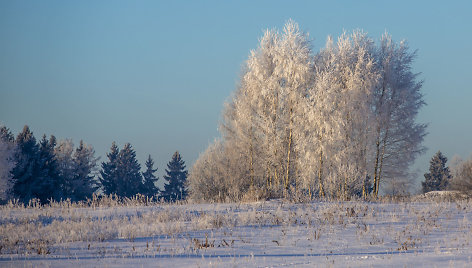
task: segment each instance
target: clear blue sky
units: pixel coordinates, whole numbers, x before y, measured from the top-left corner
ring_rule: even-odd
[[[53,134],[59,138],[72,138],[77,145],[80,138],[93,146],[103,161],[113,140],[121,146],[128,141],[133,145],[142,164],[149,153],[155,159],[161,175],[173,152],[178,149],[189,166],[218,134],[217,127],[223,103],[235,88],[242,65],[251,50],[257,47],[258,39],[266,28],[280,28],[290,18],[298,22],[303,30],[309,32],[316,52],[324,45],[327,35],[337,36],[344,30],[363,29],[377,40],[386,29],[396,40],[407,39],[412,49],[418,49],[418,57],[414,67],[425,81],[423,91],[428,105],[421,110],[418,120],[430,124],[425,144],[429,149],[413,166],[420,169],[419,179],[427,169],[429,158],[439,149],[450,158],[457,153],[466,159],[472,151],[472,90],[471,86],[472,38],[471,1],[191,1],[4,1],[0,1],[0,122],[17,134],[25,124],[29,125],[37,137]]]

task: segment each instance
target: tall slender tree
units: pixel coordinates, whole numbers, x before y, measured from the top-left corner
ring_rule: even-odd
[[[120,152],[118,147],[115,142],[113,142],[110,151],[107,155],[108,161],[101,164],[102,170],[101,168],[99,180],[100,182],[101,188],[104,194],[108,195],[117,193],[118,175],[117,171],[119,156]]]
[[[84,144],[85,143],[81,140],[78,147],[75,151],[73,158],[74,164],[74,171],[71,183],[73,192],[72,191],[71,199],[74,201],[85,200],[86,198],[90,198],[94,192],[98,189],[98,185],[94,174],[95,168],[97,164],[98,158],[94,156],[95,152],[92,146]]]
[[[10,199],[12,192],[12,171],[16,164],[14,158],[15,149],[14,138],[9,129],[2,125],[0,128],[0,201]]]
[[[60,178],[60,186],[57,190],[61,193],[59,199],[64,199],[73,197],[73,181],[75,174],[75,165],[73,156],[74,150],[74,145],[71,139],[67,139],[65,140],[60,140],[54,150],[54,154],[57,161],[58,174]]]
[[[412,72],[412,65],[416,55],[416,51],[410,53],[408,44],[404,41],[397,43],[393,41],[391,36],[386,33],[382,37],[379,45],[375,52],[377,60],[376,68],[379,74],[379,79],[373,93],[372,111],[374,111],[374,136],[375,146],[373,151],[374,166],[373,170],[374,186],[374,196],[378,196],[380,187],[382,181],[392,184],[389,180],[398,180],[403,181],[409,179],[408,168],[417,156],[424,152],[425,148],[421,145],[426,133],[426,125],[415,122],[416,117],[421,107],[425,105],[421,91],[423,81],[418,81],[418,74]]]
[[[59,189],[61,184],[60,179],[58,172],[57,163],[54,153],[54,149],[56,145],[56,138],[51,134],[50,140],[46,139],[46,135],[43,136],[39,144],[39,150],[36,167],[34,173],[34,180],[37,188],[35,190],[35,196],[39,198],[42,203],[46,203],[50,199],[57,199],[60,197],[60,193]]]
[[[142,177],[140,171],[141,167],[136,158],[136,154],[130,143],[126,143],[119,153],[116,170],[117,177],[116,192],[117,195],[125,197],[131,197],[139,193],[142,188]]]
[[[157,177],[153,174],[157,171],[157,167],[155,170],[154,167],[154,162],[150,155],[148,155],[148,158],[145,164],[146,168],[146,172],[142,173],[143,181],[142,188],[140,192],[142,194],[146,196],[153,197],[157,196],[159,192],[159,190],[156,186],[156,182],[158,181],[158,177]]]
[[[173,155],[169,163],[167,164],[166,175],[163,177],[166,182],[164,186],[164,190],[161,195],[168,201],[173,201],[185,199],[187,196],[187,186],[186,184],[188,172],[184,169],[186,169],[185,163],[182,159],[178,151],[176,151]]]
[[[27,202],[33,198],[39,198],[36,194],[39,188],[37,184],[35,171],[37,170],[37,160],[39,156],[39,147],[33,134],[30,130],[28,126],[24,126],[23,130],[18,135],[16,139],[17,149],[15,156],[16,165],[12,172],[13,176],[13,184],[14,182],[13,191],[14,195],[22,201]]]
[[[240,171],[229,175],[233,177],[232,181],[241,185],[241,193],[250,186],[264,187],[275,195],[286,193],[289,188],[300,183],[300,174],[299,165],[301,128],[297,127],[301,114],[299,100],[304,96],[312,81],[313,61],[309,39],[307,34],[301,31],[295,22],[289,20],[281,33],[274,31],[266,31],[260,42],[258,49],[251,52],[241,79],[241,83],[232,100],[225,107],[223,127],[223,136],[228,144],[226,147],[233,157],[240,157],[240,161],[234,161]]]

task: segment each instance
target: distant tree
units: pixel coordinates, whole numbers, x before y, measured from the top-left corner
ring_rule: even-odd
[[[93,173],[95,168],[97,164],[98,158],[94,157],[95,152],[92,146],[84,144],[84,143],[81,139],[79,146],[75,151],[73,158],[74,164],[74,171],[71,186],[72,184],[72,190],[73,192],[71,198],[74,201],[84,200],[91,197],[94,192],[98,189],[98,185],[96,181]]]
[[[429,172],[424,174],[425,180],[422,184],[422,189],[423,193],[432,191],[436,191],[445,190],[448,186],[451,179],[450,170],[446,165],[447,159],[439,150],[433,157],[430,161],[430,165]]]
[[[33,198],[37,198],[36,192],[39,188],[37,184],[35,171],[37,170],[37,160],[39,156],[39,147],[33,134],[30,130],[28,126],[24,126],[22,132],[18,134],[17,139],[16,137],[17,150],[15,154],[15,162],[17,163],[12,172],[13,176],[13,195],[21,200],[21,201],[26,202]]]
[[[94,156],[95,152],[92,146],[86,144],[81,140],[78,148],[74,149],[74,145],[71,139],[66,139],[68,140],[59,141],[54,150],[54,153],[57,163],[58,174],[60,178],[60,184],[59,188],[60,194],[60,198],[64,199],[69,198],[73,201],[77,201],[84,200],[91,197],[94,192],[98,189],[98,183],[95,178],[95,169],[97,165],[98,158]]]
[[[74,145],[71,139],[67,139],[58,142],[57,146],[55,147],[54,152],[57,161],[58,175],[59,175],[61,184],[58,190],[60,193],[60,199],[65,199],[73,195],[73,187],[72,182],[74,177],[75,171],[75,165],[73,157],[74,149]]]
[[[178,151],[176,151],[172,157],[171,161],[167,165],[166,174],[163,178],[165,179],[166,183],[164,186],[164,190],[161,195],[168,201],[173,201],[185,199],[187,196],[187,186],[186,184],[188,172],[184,169],[186,168],[185,163],[182,159]]]
[[[12,143],[16,142],[15,141],[14,135],[11,132],[7,127],[2,125],[1,127],[0,125],[0,138],[5,141]]]
[[[35,138],[28,126],[25,126],[22,131],[16,138],[17,150],[15,154],[15,160],[17,164],[13,170],[13,194],[23,202],[27,202],[33,198],[38,198],[42,203],[46,203],[51,198],[55,198],[56,190],[58,187],[58,176],[56,162],[54,155],[54,148],[56,144],[56,140],[53,135],[47,141],[45,134],[38,145]]]
[[[158,181],[158,177],[157,177],[153,174],[158,170],[153,168],[154,164],[154,162],[150,155],[149,155],[147,160],[145,164],[146,168],[146,172],[142,173],[143,179],[143,183],[142,188],[140,192],[142,194],[150,197],[155,196],[159,193],[159,189],[157,188],[155,183]]]
[[[1,126],[0,129],[0,200],[6,200],[10,198],[12,189],[12,174],[11,172],[15,165],[14,157],[15,149],[14,138],[8,128]]]
[[[190,193],[193,200],[204,201],[222,202],[226,200],[237,201],[240,199],[240,195],[232,196],[231,193],[239,193],[239,187],[234,187],[234,183],[228,182],[228,171],[232,166],[228,165],[228,154],[225,153],[222,140],[215,140],[198,158],[192,167],[188,177],[188,181]],[[231,187],[236,188],[235,191],[230,191]]]
[[[127,143],[119,153],[119,156],[117,164],[117,177],[118,181],[116,194],[120,196],[127,197],[131,197],[139,193],[140,189],[142,189],[142,177],[140,171],[141,167],[136,158],[136,154],[130,143]]]
[[[45,203],[48,202],[48,199],[56,199],[60,197],[58,189],[59,189],[61,184],[60,179],[58,172],[57,163],[54,153],[54,149],[56,145],[56,138],[51,134],[50,140],[46,139],[46,135],[43,136],[39,144],[39,152],[36,165],[33,173],[34,175],[35,187],[34,191],[35,193],[35,197],[40,199],[41,203]]]
[[[117,169],[120,151],[115,142],[113,142],[110,151],[107,155],[108,161],[101,164],[102,170],[101,168],[99,180],[103,193],[107,195],[117,193],[117,188],[118,178]]]
[[[383,194],[391,196],[403,196],[408,195],[412,193],[412,189],[414,189],[415,181],[415,173],[412,173],[411,175],[403,177],[393,178],[388,178],[390,179],[384,181],[383,184],[383,188],[382,190]]]
[[[451,182],[451,189],[461,191],[469,195],[469,196],[472,195],[472,157],[471,159],[457,163],[455,168],[454,169],[454,174],[453,178]]]

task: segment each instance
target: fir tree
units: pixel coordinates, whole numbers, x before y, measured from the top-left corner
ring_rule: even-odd
[[[424,174],[425,180],[422,184],[422,189],[424,193],[432,191],[436,191],[445,190],[448,186],[451,178],[450,171],[446,165],[447,159],[439,150],[433,157],[430,161],[430,165],[429,172]]]
[[[22,201],[26,202],[31,199],[37,197],[34,190],[37,187],[34,172],[36,168],[38,155],[39,155],[39,147],[33,134],[30,130],[28,126],[24,126],[22,132],[18,134],[16,139],[17,151],[15,154],[15,159],[16,165],[12,172],[13,176],[13,194]]]
[[[184,169],[186,168],[185,163],[182,159],[178,151],[176,151],[172,157],[171,161],[167,165],[166,174],[164,178],[166,182],[164,192],[163,190],[162,196],[168,201],[174,201],[178,200],[185,199],[187,195],[187,187],[186,183],[188,172]]]
[[[158,181],[158,178],[153,174],[158,170],[153,168],[154,162],[150,155],[149,155],[147,160],[145,164],[146,168],[146,172],[142,173],[143,179],[143,183],[141,193],[142,194],[150,197],[155,196],[159,193],[159,189],[157,188],[155,183]]]
[[[99,179],[101,187],[103,193],[107,195],[117,193],[117,170],[118,160],[120,152],[115,142],[113,142],[109,153],[107,154],[108,162],[103,162],[101,166],[102,166],[102,170],[100,171],[100,175]]]
[[[2,125],[0,128],[0,203],[10,198],[12,193],[12,174],[11,172],[15,165],[14,158],[15,149],[14,138],[9,129]]]
[[[60,183],[60,178],[59,178],[57,162],[54,153],[54,149],[56,145],[56,139],[52,134],[49,140],[46,139],[46,135],[43,136],[39,144],[39,153],[35,167],[34,172],[34,176],[35,186],[34,193],[35,197],[40,199],[41,203],[46,203],[50,198],[57,199],[60,197],[60,192],[56,189],[59,189]]]
[[[14,143],[15,139],[13,134],[11,133],[10,129],[5,126],[1,126],[0,129],[0,139],[1,139],[10,143]]]
[[[75,151],[73,160],[74,162],[74,175],[72,184],[73,194],[71,197],[73,201],[84,200],[91,197],[94,192],[98,189],[98,186],[93,175],[93,170],[95,169],[97,160],[99,159],[94,156],[95,152],[91,146],[86,146],[81,139],[79,146]]]
[[[128,142],[119,153],[119,156],[117,164],[117,176],[118,181],[116,194],[123,197],[131,197],[139,193],[140,189],[142,189],[142,177],[140,171],[141,167],[136,158],[136,154],[131,145]]]

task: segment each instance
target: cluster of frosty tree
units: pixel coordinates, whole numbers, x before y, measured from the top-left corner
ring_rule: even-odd
[[[185,198],[187,194],[185,183],[187,176],[185,164],[178,152],[174,154],[166,169],[164,190],[160,191],[156,186],[157,178],[154,174],[156,170],[150,154],[145,164],[146,171],[141,173],[141,167],[136,158],[136,152],[128,142],[121,150],[113,143],[107,160],[101,164],[101,169],[98,173],[97,165],[99,158],[95,157],[95,152],[92,146],[85,143],[81,140],[79,145],[76,149],[71,139],[57,141],[53,135],[47,140],[45,135],[38,143],[29,128],[25,126],[15,139],[12,133],[4,126],[0,126],[0,202],[13,198],[26,203],[33,199],[37,199],[43,204],[53,200],[62,200],[81,201],[92,197],[93,193],[111,195],[130,198],[139,194],[143,196],[161,198],[165,200],[172,201]]]
[[[260,40],[259,47],[251,52],[244,69],[237,89],[225,106],[220,130],[222,138],[216,141],[198,158],[189,175],[190,190],[194,199],[216,201],[248,198],[291,196],[325,197],[345,199],[355,196],[378,195],[380,187],[386,182],[401,179],[407,176],[409,166],[423,150],[422,143],[425,133],[426,125],[414,122],[419,109],[424,105],[421,91],[422,83],[411,69],[415,55],[404,41],[396,43],[386,33],[377,44],[362,31],[358,31],[340,36],[336,43],[329,37],[325,48],[314,54],[307,34],[300,31],[296,23],[289,21],[281,32],[267,30]]]

